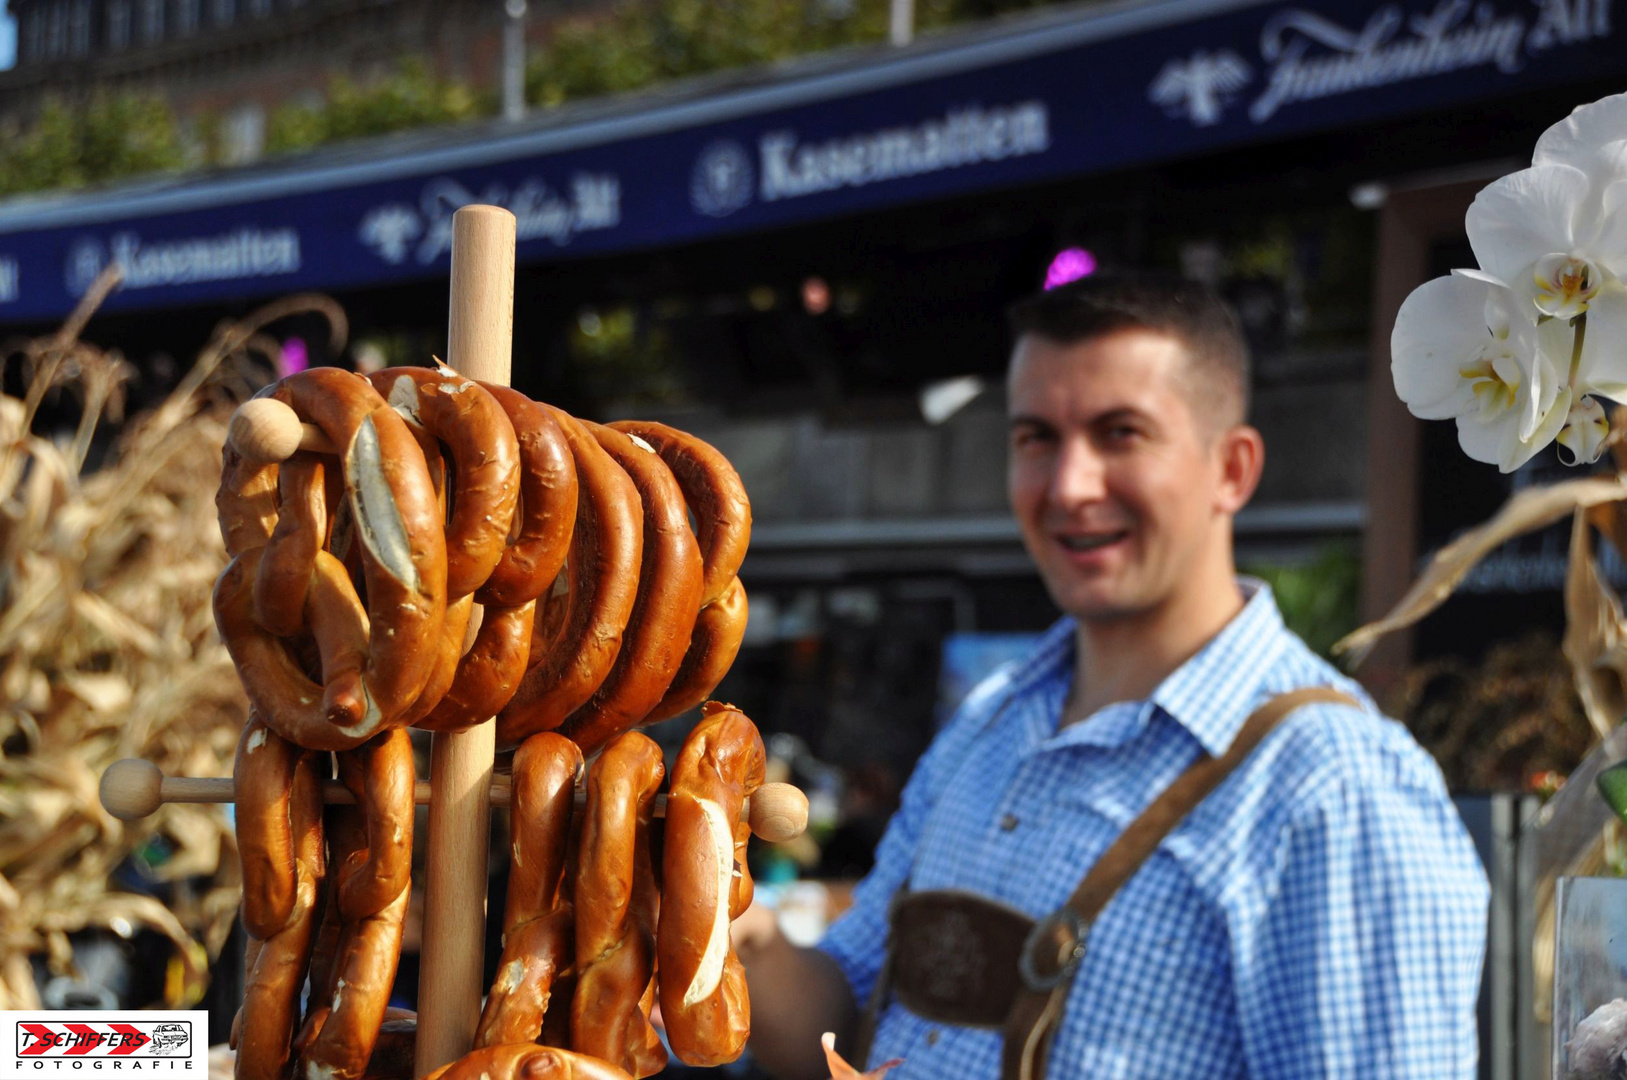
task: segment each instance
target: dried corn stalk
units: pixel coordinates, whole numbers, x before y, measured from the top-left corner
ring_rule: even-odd
[[[247,706],[231,662],[216,633],[209,596],[225,558],[212,504],[230,409],[254,386],[246,360],[275,346],[258,329],[274,319],[313,309],[329,317],[338,346],[346,330],[342,313],[326,298],[296,296],[219,329],[179,387],[157,408],[126,426],[111,457],[94,473],[81,472],[96,428],[103,419],[117,419],[130,369],[117,354],[79,341],[79,330],[112,281],[103,281],[57,335],[9,345],[4,357],[21,359],[28,387],[23,400],[0,394],[0,1008],[39,1008],[29,959],[43,955],[54,974],[74,974],[68,934],[96,926],[127,936],[144,927],[174,942],[163,1005],[177,1008],[197,1001],[204,990],[209,957],[217,955],[231,924],[240,881],[231,831],[219,807],[168,806],[148,820],[123,824],[102,811],[96,789],[104,767],[122,757],[145,757],[172,776],[226,776]],[[119,864],[160,837],[170,851],[153,876],[179,884],[173,906],[110,887],[109,875]],[[62,390],[76,394],[83,410],[73,438],[61,446],[31,434],[36,412],[48,393]]]

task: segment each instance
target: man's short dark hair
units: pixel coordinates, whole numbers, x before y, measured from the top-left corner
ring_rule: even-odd
[[[1166,334],[1183,343],[1189,354],[1192,372],[1203,391],[1220,391],[1236,401],[1235,423],[1248,416],[1250,377],[1249,352],[1236,314],[1220,296],[1202,284],[1170,276],[1140,274],[1093,276],[1079,279],[1018,301],[1007,310],[1014,341],[1031,334],[1062,345],[1072,345],[1127,329],[1140,328]]]

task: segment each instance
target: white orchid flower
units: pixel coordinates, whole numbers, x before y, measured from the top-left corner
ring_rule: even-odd
[[[1569,452],[1572,464],[1592,464],[1602,455],[1609,432],[1609,423],[1602,406],[1591,396],[1581,396],[1570,408],[1565,425],[1556,437],[1556,441]]]
[[[1401,306],[1392,336],[1392,373],[1398,394],[1414,415],[1424,419],[1456,419],[1461,447],[1473,459],[1495,464],[1504,472],[1512,472],[1555,439],[1569,417],[1573,394],[1566,382],[1572,341],[1569,326],[1558,320],[1537,321],[1527,315],[1524,299],[1506,286],[1476,271],[1459,271],[1419,286]]]
[[[1573,164],[1553,163],[1534,165],[1493,182],[1478,194],[1468,212],[1465,226],[1482,271],[1527,295],[1539,313],[1564,320],[1585,313],[1599,292],[1618,283],[1627,273],[1627,214],[1618,212],[1627,194],[1627,177],[1617,179],[1601,165],[1593,174]]]
[[[1535,149],[1532,167],[1497,180],[1481,192],[1468,212],[1467,231],[1482,270],[1519,290],[1528,290],[1539,313],[1568,320],[1587,311],[1598,292],[1627,277],[1627,214],[1621,213],[1627,200],[1627,95],[1618,95],[1582,107],[1544,133]]]

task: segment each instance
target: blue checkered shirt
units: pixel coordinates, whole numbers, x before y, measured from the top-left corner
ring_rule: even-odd
[[[819,945],[841,965],[859,1003],[868,1000],[884,954],[888,905],[899,888],[971,890],[1039,917],[1063,905],[1089,867],[1148,803],[1202,754],[1220,755],[1252,711],[1279,692],[1330,684],[1364,701],[1365,709],[1319,703],[1300,707],[1168,837],[1096,919],[1050,1057],[1049,1077],[1156,1080],[1343,1077],[1439,1080],[1476,1074],[1475,1012],[1488,908],[1488,883],[1435,764],[1400,725],[1383,717],[1356,685],[1315,656],[1283,624],[1268,588],[1246,580],[1244,610],[1144,701],[1117,703],[1058,731],[1073,669],[1075,623],[1065,618],[1044,635],[1031,657],[981,683],[921,759],[852,906]],[[906,1061],[888,1080],[972,1080],[999,1076],[1000,1033],[929,1023],[892,1002],[880,1019],[870,1063],[898,1056]]]

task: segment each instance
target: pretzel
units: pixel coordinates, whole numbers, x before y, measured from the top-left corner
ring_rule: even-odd
[[[318,1030],[308,1017],[295,1074],[305,1080],[361,1080],[380,1031],[399,960],[400,942],[411,885],[405,885],[377,911],[342,923],[337,954],[331,970],[331,985],[312,984],[312,1001],[327,999],[329,1011]],[[368,831],[364,808],[341,806],[331,817],[332,862],[347,867],[367,860]],[[340,883],[338,904],[341,917],[346,906],[344,882]],[[387,738],[407,740],[405,731],[391,732]]]
[[[228,557],[234,557],[251,548],[262,546],[271,539],[277,520],[277,498],[278,466],[249,460],[228,441],[223,450],[222,481],[216,495],[217,518]]]
[[[520,497],[515,527],[499,562],[475,597],[480,604],[512,607],[541,597],[553,583],[567,558],[575,521],[578,493],[576,468],[566,435],[546,409],[506,386],[488,383],[479,384],[495,397],[508,417],[517,436],[520,466]]]
[[[730,669],[741,647],[748,620],[747,594],[740,579],[735,577],[719,600],[701,609],[680,667],[661,700],[644,719],[644,724],[652,724],[686,712],[706,701]]]
[[[369,635],[367,615],[357,600],[345,568],[328,552],[318,552],[306,599],[307,623],[311,626],[319,649],[324,682],[320,686],[307,677],[285,641],[264,630],[254,618],[253,587],[265,548],[250,548],[231,562],[216,583],[213,608],[221,637],[227,646],[250,700],[268,726],[284,738],[310,750],[347,750],[359,745],[386,726],[386,719],[365,681]]]
[[[582,769],[582,753],[574,743],[555,733],[538,733],[521,744],[514,757],[511,811],[513,827],[512,854],[504,919],[503,953],[474,1038],[475,1048],[536,1040],[551,1005],[550,992],[557,978],[573,970],[573,915],[569,886],[564,877],[574,803],[575,782]]]
[[[718,602],[730,587],[744,559],[749,542],[751,522],[750,503],[738,473],[721,453],[699,438],[666,425],[649,421],[618,421],[607,426],[644,441],[655,450],[674,475],[694,516],[696,533],[706,570],[701,600],[704,606]]]
[[[462,597],[483,585],[503,555],[519,494],[519,449],[512,423],[498,401],[477,383],[446,368],[390,368],[368,376],[372,385],[393,407],[449,447],[456,474],[450,519],[445,526],[447,557],[447,596]]]
[[[684,744],[675,765],[666,810],[663,870],[663,894],[657,940],[661,1010],[673,1052],[687,1064],[712,1066],[736,1059],[750,1031],[750,1008],[743,967],[733,953],[728,924],[749,904],[752,888],[743,857],[748,827],[739,819],[744,800],[763,783],[766,763],[762,741],[751,721],[731,706],[710,702]]]
[[[540,661],[527,672],[511,702],[497,715],[497,739],[511,745],[537,732],[554,729],[594,694],[614,663],[636,598],[643,542],[638,493],[631,480],[581,424],[558,409],[543,406],[565,432],[575,463],[580,490],[564,593],[552,595],[538,616],[543,626],[559,615],[550,611],[560,604],[568,605],[557,637],[539,645],[534,636],[532,652]]]
[[[364,843],[336,867],[338,910],[343,921],[351,924],[381,911],[410,886],[414,804],[415,770],[411,739],[404,729],[396,729],[338,756],[338,779],[352,794],[363,815]]]
[[[323,463],[318,456],[300,452],[281,464],[277,474],[277,522],[265,546],[254,584],[254,606],[256,621],[275,636],[292,637],[302,630],[305,602],[317,554],[327,541],[328,506]]]
[[[498,1045],[474,1050],[457,1061],[429,1073],[423,1080],[634,1080],[626,1072],[600,1060],[566,1050],[527,1042]]]
[[[610,741],[588,771],[586,806],[579,839],[578,869],[575,883],[577,987],[571,1010],[571,1048],[608,1061],[636,1077],[651,1076],[666,1067],[668,1057],[648,1019],[654,996],[649,993],[655,975],[654,932],[659,905],[649,847],[653,802],[664,776],[662,749],[641,733],[627,732]]]
[[[362,378],[334,369],[319,367],[276,383],[269,395],[318,425],[339,453],[369,605],[365,617],[356,618],[360,607],[348,578],[315,558],[304,610],[323,654],[324,685],[317,694],[289,656],[287,645],[256,620],[251,589],[269,544],[241,550],[216,585],[216,617],[248,693],[271,727],[308,749],[347,749],[399,721],[400,714],[419,696],[432,671],[427,646],[440,633],[445,614],[445,544],[428,469],[407,427]],[[217,507],[233,544],[252,538],[265,520],[251,520],[245,493],[231,490],[237,482],[267,483],[267,470],[245,471],[240,455],[231,450]],[[313,475],[291,482],[289,491],[303,491],[308,504],[316,499]],[[338,615],[339,626],[325,632],[313,609]],[[359,649],[353,633],[359,624],[364,635]]]
[[[488,606],[484,610],[482,623],[471,647],[458,662],[452,684],[432,711],[417,720],[415,726],[429,731],[459,731],[486,721],[498,713],[510,701],[524,676],[533,638],[536,600],[511,607]]]
[[[293,841],[294,900],[286,922],[255,948],[251,937],[235,1067],[237,1080],[284,1080],[302,985],[311,948],[319,889],[325,874],[320,777],[316,774],[313,754],[301,752],[295,764],[288,803],[289,820]],[[267,730],[267,744],[275,734]]]
[[[653,723],[688,711],[706,700],[733,664],[745,632],[748,605],[737,575],[749,543],[751,521],[749,500],[737,472],[717,449],[696,437],[663,424],[646,421],[623,421],[608,425],[652,446],[675,475],[693,519],[704,566],[701,610],[681,667],[660,702],[650,710],[643,723]]]
[[[409,725],[417,725],[439,705],[456,680],[469,627],[475,606],[472,594],[465,594],[448,602],[445,619],[439,636],[430,653],[431,675],[415,701],[403,713],[402,722]]]
[[[663,696],[682,662],[699,611],[703,560],[689,527],[683,497],[671,473],[658,456],[619,431],[591,423],[586,427],[637,486],[643,511],[643,551],[634,606],[616,662],[592,698],[564,721],[561,731],[591,753],[644,718]]]
[[[255,939],[267,939],[287,925],[294,906],[298,887],[291,806],[295,769],[304,751],[270,731],[252,709],[238,744],[234,768],[236,798],[235,827],[243,877],[243,917],[245,930]]]
[[[388,1006],[362,1080],[413,1080],[415,1072],[415,1057],[417,1018],[415,1011]],[[302,1054],[324,1027],[331,1012],[330,1006],[322,1005],[311,1011],[292,1047],[296,1056]]]

